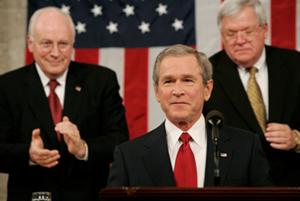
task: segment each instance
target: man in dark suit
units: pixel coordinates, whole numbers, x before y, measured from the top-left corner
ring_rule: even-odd
[[[113,151],[116,145],[129,139],[125,115],[125,110],[118,92],[119,88],[115,73],[108,68],[71,61],[72,50],[75,37],[75,29],[71,17],[64,13],[60,9],[52,7],[47,7],[35,12],[30,21],[28,37],[28,46],[36,61],[32,64],[0,76],[0,172],[9,173],[8,188],[8,201],[30,201],[32,192],[39,191],[48,191],[52,193],[52,200],[59,201],[94,201],[99,200],[98,192],[106,185],[110,163],[113,161]],[[49,86],[51,82],[59,85],[53,90]],[[50,96],[54,97],[52,102],[48,103],[47,96],[50,101]],[[52,110],[52,105],[56,105],[56,111]],[[57,115],[59,122],[55,123]]]
[[[107,187],[137,186],[152,187],[176,186],[181,187],[195,187],[214,186],[214,147],[210,130],[206,132],[205,119],[202,113],[203,103],[209,99],[213,87],[212,72],[212,66],[205,54],[199,52],[192,48],[182,45],[176,45],[165,49],[157,56],[153,73],[154,87],[156,97],[166,115],[166,121],[152,131],[140,137],[117,146],[114,155],[114,162],[111,168]],[[272,186],[273,184],[270,178],[268,163],[262,149],[258,135],[241,130],[225,126],[220,133],[220,186]],[[192,137],[189,142],[185,142],[183,135]],[[191,155],[185,155],[181,150],[183,149]],[[192,161],[190,166],[184,166]],[[187,183],[192,179],[194,183]],[[178,161],[182,154],[184,157]],[[188,174],[193,171],[192,175]]]
[[[219,52],[210,58],[214,71],[214,88],[210,100],[204,104],[203,114],[207,114],[210,110],[218,110],[223,113],[227,125],[247,130],[256,133],[261,137],[263,148],[267,156],[270,166],[270,173],[276,185],[281,186],[300,186],[300,154],[296,153],[300,150],[299,130],[300,126],[300,70],[299,66],[300,58],[300,53],[296,51],[267,46],[264,42],[268,35],[268,26],[265,12],[263,7],[259,1],[254,0],[248,1],[242,0],[236,1],[226,0],[220,6],[218,18],[218,23],[222,38],[225,50]],[[262,116],[256,115],[256,106],[251,104],[251,96],[249,92],[250,80],[251,75],[247,70],[254,66],[258,69],[254,76],[256,80],[262,96],[262,106],[264,109],[263,124],[260,120]]]

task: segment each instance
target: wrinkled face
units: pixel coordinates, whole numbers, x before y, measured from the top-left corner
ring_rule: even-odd
[[[266,24],[263,26],[259,26],[256,15],[252,6],[248,6],[243,8],[237,16],[233,17],[225,17],[221,20],[222,26],[222,39],[226,52],[233,62],[244,67],[251,67],[257,62],[261,55],[263,51],[265,40],[268,35],[268,25]]]
[[[157,101],[160,102],[162,110],[165,112],[166,116],[173,124],[184,123],[188,123],[193,125],[201,116],[204,102],[208,100],[210,96],[213,84],[212,80],[209,80],[206,86],[203,84],[203,80],[200,71],[200,65],[194,54],[189,54],[184,56],[168,56],[164,58],[161,62],[159,69],[159,75],[158,86],[154,85],[156,96]]]
[[[53,13],[42,13],[38,18],[35,25],[33,35],[34,39],[32,42],[29,35],[27,38],[29,51],[32,52],[35,60],[47,77],[51,79],[56,79],[62,75],[67,69],[70,64],[73,46],[73,37],[71,29],[69,24],[66,18],[60,14],[51,12]]]

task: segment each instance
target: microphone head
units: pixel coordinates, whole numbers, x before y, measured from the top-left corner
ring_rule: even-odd
[[[209,112],[206,116],[206,123],[207,127],[211,130],[213,126],[217,126],[220,130],[224,124],[224,117],[222,113],[216,110],[213,110]]]

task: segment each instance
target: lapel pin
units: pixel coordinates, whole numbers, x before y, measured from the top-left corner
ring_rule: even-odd
[[[76,86],[75,88],[79,93],[81,91],[81,87],[80,86]]]
[[[227,157],[227,153],[220,153],[220,156],[223,157]]]

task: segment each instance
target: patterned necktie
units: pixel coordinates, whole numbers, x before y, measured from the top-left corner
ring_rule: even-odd
[[[255,78],[255,74],[257,71],[258,70],[254,67],[252,67],[246,70],[250,72],[250,76],[248,81],[247,94],[252,107],[256,117],[258,121],[263,132],[265,133],[266,129],[266,117],[265,106],[263,102],[262,95],[259,87],[257,83]]]
[[[192,138],[191,137],[188,133],[182,133],[180,139],[183,143],[180,148],[177,154],[176,163],[175,161],[174,175],[177,187],[197,187],[197,173],[195,160],[194,155],[190,147],[189,142]]]
[[[50,80],[48,84],[50,87],[50,93],[48,97],[48,100],[52,116],[54,124],[55,125],[60,122],[61,122],[62,116],[62,108],[58,97],[56,93],[55,94],[55,89],[59,83],[55,80]],[[59,142],[61,137],[59,132],[57,132],[57,135]]]

